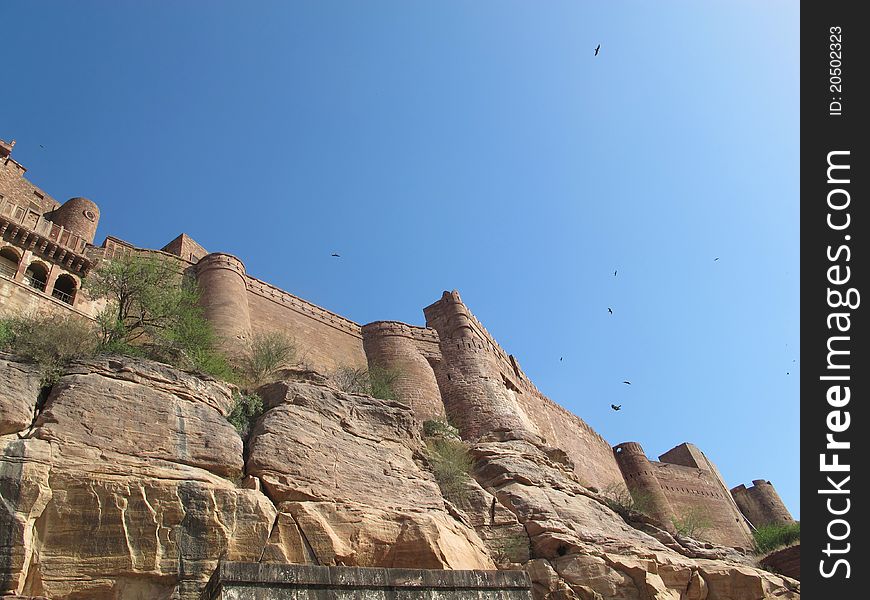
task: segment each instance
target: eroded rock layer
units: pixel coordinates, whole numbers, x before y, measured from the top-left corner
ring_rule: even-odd
[[[432,474],[421,437],[421,427],[409,405],[336,391],[320,380],[279,382],[260,389],[266,409],[255,425],[246,446],[226,418],[233,406],[232,390],[227,385],[148,361],[106,358],[74,364],[45,394],[32,367],[4,356],[0,402],[0,594],[66,599],[196,599],[221,559],[247,562],[446,569],[525,568],[537,599],[740,600],[799,597],[798,582],[754,568],[749,555],[672,535],[638,515],[619,515],[596,493],[581,484],[567,455],[524,429],[493,431],[471,445],[474,477],[445,497]]]

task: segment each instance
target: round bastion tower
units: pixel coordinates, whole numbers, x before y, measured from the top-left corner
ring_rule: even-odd
[[[223,253],[211,253],[202,258],[195,266],[196,279],[200,292],[200,304],[203,308],[205,316],[212,326],[217,336],[228,344],[226,349],[229,354],[236,354],[246,352],[251,339],[251,324],[247,293],[247,278],[244,265],[237,257]]]
[[[100,213],[98,206],[88,198],[76,197],[68,200],[49,215],[48,219],[61,226],[84,239],[89,244],[93,244],[99,219]]]
[[[756,528],[770,524],[785,525],[794,524],[794,520],[770,481],[761,479],[752,481],[752,487],[748,488],[741,484],[731,490],[731,494],[741,511]]]
[[[440,338],[440,348],[444,361],[444,372],[438,374],[438,381],[448,418],[460,431],[464,439],[475,439],[496,430],[521,432],[530,432],[530,426],[521,416],[523,412],[516,401],[515,392],[509,388],[489,347],[489,342],[476,331],[475,321],[459,296],[458,291],[444,292],[440,300],[424,309],[427,325],[437,331]]]
[[[422,421],[444,417],[444,408],[433,368],[418,348],[418,338],[427,337],[430,343],[437,345],[437,335],[433,331],[409,326],[403,323],[390,321],[379,321],[365,325],[361,328],[364,349],[370,369],[378,367],[395,371],[396,380],[391,384],[397,399],[410,405],[415,416]]]
[[[643,506],[645,512],[658,519],[670,531],[673,527],[674,511],[665,495],[655,474],[655,468],[646,456],[640,444],[633,442],[625,442],[614,447],[614,455],[622,473],[628,489],[635,503]]]

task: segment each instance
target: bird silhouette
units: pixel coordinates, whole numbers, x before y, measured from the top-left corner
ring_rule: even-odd
[[[334,257],[339,257],[341,256],[337,253],[332,253],[331,256]]]
[[[594,56],[596,56],[600,53],[599,52],[601,46],[602,45],[598,44],[594,51]]]
[[[631,385],[631,382],[629,381],[623,381],[624,384]]]
[[[608,309],[607,309],[610,315],[611,314],[612,316],[613,312],[612,310],[609,306]]]
[[[560,361],[564,360],[563,359],[563,357],[560,357]]]
[[[39,147],[44,149],[44,145],[40,144]]]
[[[617,270],[615,270],[613,274],[614,276],[614,278],[617,274]]]
[[[611,404],[611,408],[615,411],[619,411],[621,409],[621,405],[619,405]]]
[[[716,261],[720,260],[719,259],[719,257],[717,257],[713,260]]]

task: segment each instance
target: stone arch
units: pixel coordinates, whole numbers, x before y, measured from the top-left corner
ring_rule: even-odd
[[[12,246],[5,246],[0,249],[0,274],[4,275],[11,279],[13,279],[16,275],[21,258],[21,254],[17,249]]]
[[[78,284],[75,278],[68,274],[64,273],[59,275],[55,281],[52,291],[52,296],[68,304],[72,305],[75,300],[76,294],[78,290]]]
[[[46,264],[41,261],[31,261],[24,274],[24,282],[29,286],[45,293],[50,269]]]

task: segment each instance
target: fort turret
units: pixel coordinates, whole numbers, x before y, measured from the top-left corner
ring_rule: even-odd
[[[433,367],[427,359],[427,354],[435,361],[438,347],[438,335],[434,330],[412,326],[394,321],[377,321],[361,327],[364,349],[370,369],[381,368],[390,372],[396,377],[391,386],[398,399],[411,406],[415,416],[422,421],[444,417],[444,408]]]
[[[76,197],[68,200],[48,215],[49,220],[79,236],[89,244],[93,244],[100,215],[99,207],[89,199],[81,197]]]
[[[614,455],[622,473],[628,489],[635,503],[646,512],[660,521],[666,528],[671,529],[676,515],[659,482],[656,475],[656,468],[646,456],[640,444],[635,442],[626,442],[613,447]]]
[[[741,511],[756,528],[773,524],[782,525],[793,524],[794,520],[770,481],[760,479],[752,481],[753,485],[748,489],[742,484],[731,489],[731,494]]]
[[[245,350],[250,342],[251,336],[251,322],[247,294],[247,278],[244,264],[237,257],[224,253],[211,253],[202,258],[195,266],[195,273],[200,292],[200,303],[203,308],[205,316],[211,324],[217,336],[227,343],[226,350],[229,354],[236,354]]]
[[[459,428],[462,436],[467,439],[475,439],[494,430],[527,431],[533,429],[523,418],[523,411],[518,405],[514,394],[519,390],[498,365],[494,349],[480,326],[462,301],[457,290],[450,292],[444,291],[441,299],[424,309],[427,325],[438,332],[444,367],[436,373],[448,418]]]

